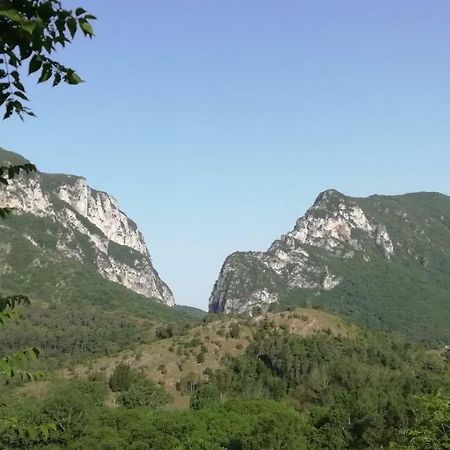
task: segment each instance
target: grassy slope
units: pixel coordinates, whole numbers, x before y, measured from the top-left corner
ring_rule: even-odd
[[[14,165],[28,163],[29,161],[25,158],[22,156],[18,154],[4,149],[0,147],[0,165]]]
[[[108,377],[119,362],[125,362],[134,368],[142,372],[150,379],[164,383],[165,388],[174,396],[174,406],[179,407],[186,407],[189,402],[189,396],[181,395],[176,389],[177,382],[186,377],[202,379],[205,369],[216,369],[220,367],[222,358],[229,356],[235,356],[244,351],[252,338],[255,327],[262,318],[245,319],[222,316],[218,319],[189,330],[187,334],[136,346],[111,357],[102,357],[87,365],[79,365],[63,371],[63,376],[69,378],[84,378],[100,373]],[[288,328],[291,333],[306,336],[322,331],[327,331],[334,335],[339,335],[350,337],[358,333],[358,328],[348,324],[338,317],[319,310],[299,308],[291,312],[269,313],[267,317],[278,326]],[[229,336],[229,327],[232,322],[240,323],[240,337],[234,338]],[[198,363],[196,357],[200,353],[202,344],[207,349],[204,362]],[[35,389],[39,393],[39,383]],[[34,389],[26,386],[26,390]]]

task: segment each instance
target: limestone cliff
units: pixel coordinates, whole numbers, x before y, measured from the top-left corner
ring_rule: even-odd
[[[102,276],[147,297],[155,299],[168,305],[174,305],[174,300],[171,290],[160,278],[152,263],[144,238],[134,222],[121,211],[116,200],[109,194],[92,189],[84,178],[71,175],[49,174],[39,172],[33,175],[21,176],[13,180],[10,185],[0,190],[0,205],[14,209],[14,216],[19,215],[24,221],[38,219],[36,233],[45,234],[49,237],[44,241],[35,237],[32,229],[23,234],[23,238],[42,248],[43,252],[54,251],[85,264],[93,265]],[[0,149],[0,157],[3,165],[18,163],[22,158],[16,154]],[[3,270],[7,270],[8,258],[4,256],[0,261],[3,265]],[[0,226],[4,228],[10,226],[8,221],[4,221]]]
[[[411,266],[426,278],[431,276],[423,271],[429,270],[439,278],[444,266],[450,262],[450,252],[436,242],[450,242],[449,211],[449,198],[441,194],[429,193],[410,194],[403,196],[373,196],[365,199],[349,197],[334,190],[329,190],[320,194],[312,207],[296,223],[294,229],[275,241],[266,252],[236,252],[229,256],[224,263],[209,300],[210,312],[245,313],[266,310],[270,304],[281,302],[311,304],[331,304],[342,310],[356,309],[355,300],[356,292],[362,292],[370,306],[376,307],[377,295],[387,296],[387,288],[394,290],[395,279],[413,273]],[[444,270],[448,279],[450,266]]]

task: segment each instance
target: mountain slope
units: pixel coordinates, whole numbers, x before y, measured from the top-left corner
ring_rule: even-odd
[[[12,180],[11,185],[0,189],[0,204],[14,209],[14,215],[0,223],[0,281],[3,290],[12,290],[55,299],[67,298],[69,290],[83,291],[84,300],[92,288],[99,285],[112,286],[100,281],[102,277],[144,296],[168,305],[174,305],[173,293],[160,278],[153,265],[143,237],[135,223],[120,211],[116,200],[106,193],[91,189],[84,178],[70,175],[37,173]],[[0,149],[0,165],[16,164],[27,161],[19,155]],[[93,284],[84,284],[83,279],[75,274],[89,274]]]
[[[265,309],[272,303],[310,305],[321,305],[374,327],[399,331],[417,340],[445,343],[450,342],[450,276],[450,197],[436,193],[420,193],[397,196],[372,196],[368,198],[351,198],[332,189],[321,194],[303,217],[299,218],[293,230],[274,242],[266,252],[236,252],[226,259],[211,295],[209,307],[211,312],[251,312],[261,308]]]
[[[200,325],[191,328],[180,334],[148,343],[133,346],[113,356],[106,356],[77,366],[70,371],[63,370],[64,377],[92,378],[96,374],[102,373],[109,377],[117,364],[124,362],[154,381],[162,382],[167,390],[174,396],[176,407],[188,406],[190,397],[187,392],[181,393],[178,386],[187,380],[198,382],[207,379],[207,373],[222,366],[227,358],[242,354],[249,345],[261,331],[264,326],[291,333],[299,336],[308,337],[323,333],[342,338],[353,338],[362,331],[358,327],[348,324],[340,318],[319,310],[299,308],[287,313],[268,313],[264,320],[257,318],[250,319],[226,317],[211,317]],[[202,353],[204,358],[198,360],[197,356]]]

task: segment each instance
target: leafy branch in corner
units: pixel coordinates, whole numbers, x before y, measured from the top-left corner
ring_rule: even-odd
[[[5,107],[4,119],[11,117],[14,112],[23,120],[24,115],[35,116],[30,108],[24,104],[28,99],[25,88],[22,82],[22,74],[23,66],[27,66],[27,75],[34,73],[39,73],[38,83],[52,81],[54,87],[62,82],[73,85],[80,84],[83,80],[75,71],[52,58],[53,53],[59,48],[71,43],[77,32],[81,32],[85,37],[93,37],[94,33],[91,21],[97,19],[82,8],[68,10],[63,8],[60,0],[0,0],[0,107]]]
[[[37,373],[33,374],[25,370],[25,369],[29,362],[37,359],[39,355],[39,350],[35,347],[31,347],[0,358],[0,376],[4,376],[8,378],[17,377],[30,380],[43,377],[42,373]],[[16,307],[21,304],[29,304],[30,302],[26,296],[20,295],[12,295],[14,296],[0,297],[0,327],[8,323],[11,319],[19,316]]]
[[[25,379],[39,378],[43,374],[32,374],[24,369],[29,362],[38,358],[39,354],[39,350],[35,347],[31,347],[0,358],[0,376],[6,376],[7,378],[18,377]],[[21,304],[26,305],[30,303],[28,297],[21,295],[10,295],[12,296],[0,297],[0,327],[6,325],[10,320],[19,316],[16,307]],[[36,171],[36,166],[30,163],[6,166],[0,166],[0,184],[9,185],[10,180],[22,173],[28,174]],[[6,216],[12,212],[10,208],[4,207],[0,207],[0,217],[4,219]]]

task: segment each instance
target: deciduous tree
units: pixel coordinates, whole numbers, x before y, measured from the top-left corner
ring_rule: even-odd
[[[62,64],[54,58],[54,54],[57,49],[71,43],[77,32],[81,32],[84,36],[92,37],[94,33],[91,22],[96,18],[81,7],[74,10],[64,9],[60,0],[0,0],[0,107],[4,108],[4,118],[11,117],[14,113],[23,119],[24,115],[35,115],[27,105],[28,98],[23,81],[24,75],[39,74],[38,83],[51,82],[55,86],[62,82],[74,85],[81,83],[82,79],[75,70]]]

